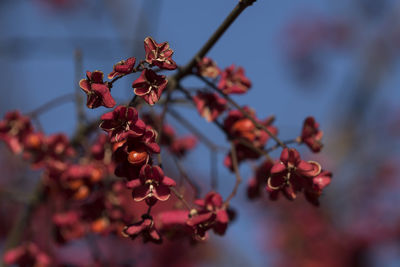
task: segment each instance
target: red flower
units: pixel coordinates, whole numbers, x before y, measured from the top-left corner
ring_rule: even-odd
[[[249,179],[247,190],[247,195],[249,199],[255,199],[261,196],[262,188],[264,188],[266,181],[266,177],[270,177],[270,171],[274,163],[272,160],[267,159],[255,170],[255,174],[253,178]]]
[[[271,169],[271,175],[267,183],[266,190],[271,193],[271,198],[276,200],[278,192],[282,191],[288,199],[292,200],[296,198],[296,192],[309,188],[312,184],[313,178],[320,174],[321,170],[321,166],[317,162],[311,161],[307,162],[301,159],[297,150],[292,148],[283,149],[280,157],[280,161],[274,164]]]
[[[150,156],[155,153],[157,154],[160,153],[160,148],[156,141],[157,136],[157,132],[149,126],[146,126],[145,133],[141,136],[136,138],[130,137],[122,141],[115,143],[113,147],[114,154],[113,154],[115,162],[119,164],[118,165],[115,171],[115,174],[120,177],[125,177],[129,179],[127,180],[135,179],[138,177],[141,166],[148,163],[150,160]]]
[[[170,210],[166,211],[163,211],[158,214],[158,218],[160,222],[159,225],[160,232],[166,236],[171,239],[175,239],[178,237],[186,237],[191,235],[193,231],[192,227],[191,227],[186,223],[189,217],[189,211],[185,210]]]
[[[306,189],[305,192],[305,196],[308,201],[317,206],[319,205],[319,197],[322,193],[322,190],[331,183],[332,176],[332,172],[322,170],[320,174],[312,179],[312,181]]]
[[[233,137],[237,137],[246,139],[254,144],[255,146],[260,147],[264,146],[269,139],[269,135],[264,131],[256,128],[256,127],[252,121],[244,116],[240,110],[231,110],[228,114],[224,121],[224,127],[229,134]],[[277,128],[271,125],[275,118],[271,116],[262,121],[256,117],[255,112],[251,109],[248,106],[243,107],[245,112],[249,114],[259,123],[264,125],[272,134],[276,135],[278,132]]]
[[[162,241],[161,237],[159,233],[155,227],[153,219],[150,215],[145,214],[143,215],[142,216],[142,220],[136,223],[129,225],[125,226],[123,230],[123,234],[132,239],[134,239],[140,235],[142,235],[144,243],[150,241],[156,243],[161,243]]]
[[[71,147],[67,136],[63,134],[52,134],[54,135],[50,135],[47,139],[47,147],[48,151],[47,152],[49,157],[53,158],[51,159],[63,160],[67,157],[74,155],[75,152],[73,148]]]
[[[241,94],[245,93],[249,90],[251,86],[251,82],[250,81],[244,74],[244,69],[241,67],[235,68],[235,65],[231,65],[231,66],[227,68],[222,72],[221,76],[221,80],[219,81],[218,88],[223,92],[226,94]]]
[[[102,133],[103,134],[99,134],[95,141],[90,148],[91,156],[93,159],[103,161],[105,156],[106,156],[106,148],[108,148],[110,144],[109,144],[107,135]]]
[[[162,134],[160,140],[160,144],[163,145],[169,146],[174,142],[175,138],[175,132],[174,128],[170,125],[166,123],[163,124]]]
[[[24,142],[24,154],[23,152],[24,159],[32,161],[33,165],[34,168],[39,167],[42,165],[46,156],[46,147],[47,149],[46,139],[43,133],[41,132],[35,132],[37,133],[32,132],[25,137]]]
[[[127,185],[133,189],[132,194],[135,201],[139,201],[146,200],[147,205],[154,205],[157,200],[164,201],[168,200],[170,196],[170,191],[169,187],[176,185],[175,181],[165,175],[161,168],[157,166],[152,166],[147,164],[142,167],[139,175],[139,179],[135,179],[129,182]]]
[[[152,65],[155,65],[163,69],[172,70],[176,69],[177,67],[176,63],[173,61],[171,57],[172,57],[173,51],[169,46],[168,42],[164,42],[159,44],[158,45],[152,37],[146,37],[144,41],[144,46],[146,54],[146,62],[147,62]]]
[[[321,142],[321,140],[323,136],[323,132],[319,129],[319,125],[315,120],[313,117],[307,117],[304,122],[302,131],[301,136],[301,141],[305,143],[313,152],[320,152],[320,151],[323,146]]]
[[[109,135],[111,138],[111,142],[118,142],[123,140],[128,137],[138,137],[144,134],[145,129],[146,125],[142,120],[138,119],[138,113],[136,109],[132,107],[118,106],[111,112],[109,112],[101,116],[100,128],[109,133]]]
[[[260,154],[255,151],[247,146],[240,143],[240,139],[245,139],[256,147],[260,149],[264,147],[267,142],[270,138],[269,134],[262,130],[257,128],[251,120],[245,117],[240,110],[233,110],[228,113],[228,115],[224,121],[224,128],[230,136],[234,138],[235,147],[238,161],[239,163],[247,159],[256,159],[260,157]],[[254,120],[263,125],[274,135],[277,135],[278,131],[276,127],[271,125],[274,120],[274,117],[269,117],[262,121],[257,118],[253,110],[245,106],[243,109],[254,118]],[[233,171],[232,161],[231,157],[231,153],[229,153],[224,160],[224,164]]]
[[[133,82],[132,86],[134,89],[134,93],[139,96],[143,98],[148,104],[153,105],[159,100],[164,89],[166,88],[168,81],[164,75],[157,75],[153,70],[149,69],[144,69],[141,75],[138,79]]]
[[[198,63],[197,67],[198,69],[198,74],[204,77],[207,77],[215,79],[219,74],[220,76],[221,71],[216,64],[211,58],[205,57],[199,62]]]
[[[136,59],[135,57],[131,57],[126,60],[122,60],[117,63],[113,66],[113,71],[108,75],[108,79],[112,79],[117,76],[123,76],[123,75],[131,73],[133,71],[135,63],[136,63]]]
[[[55,228],[55,233],[57,242],[63,244],[67,242],[81,238],[85,233],[85,228],[84,224],[80,221],[80,217],[76,211],[70,211],[63,213],[56,213],[52,218]]]
[[[103,82],[104,73],[100,71],[96,71],[92,72],[86,71],[87,79],[81,79],[79,84],[82,89],[87,95],[87,107],[92,109],[100,106],[104,106],[108,108],[112,107],[116,104],[110,93],[110,90],[107,84]]]
[[[217,93],[208,93],[200,92],[200,90],[194,98],[193,96],[193,99],[196,105],[197,109],[201,116],[203,116],[206,120],[210,122],[213,121],[222,113],[227,109],[227,101],[223,98],[219,97]]]
[[[194,202],[201,208],[195,211],[187,222],[187,224],[193,228],[195,232],[195,236],[205,240],[206,236],[206,231],[212,228],[216,234],[222,235],[225,233],[229,220],[229,216],[220,194],[212,191],[207,194],[204,199],[199,199]]]
[[[322,191],[324,188],[330,184],[332,177],[332,173],[328,171],[321,171],[321,173],[317,176],[313,178],[313,185],[314,189],[318,191]]]
[[[27,243],[25,244],[7,251],[4,255],[4,263],[8,265],[29,266],[44,267],[51,266],[51,261],[49,256],[38,248],[36,244],[32,243]]]
[[[197,141],[196,137],[192,136],[185,136],[187,137],[183,137],[175,139],[172,143],[170,147],[170,149],[171,153],[175,155],[179,158],[184,157],[186,154],[188,150],[190,150],[194,149],[197,143]]]
[[[0,140],[3,140],[8,146],[13,153],[20,153],[23,148],[23,143],[25,139],[33,130],[30,120],[28,117],[21,115],[19,111],[13,111],[7,113],[4,118],[4,120],[0,121]]]

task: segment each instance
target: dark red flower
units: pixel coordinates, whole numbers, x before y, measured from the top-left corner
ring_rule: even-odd
[[[296,192],[302,191],[312,186],[313,178],[321,173],[321,166],[317,162],[311,161],[306,162],[300,158],[300,155],[296,149],[290,148],[283,149],[280,157],[280,161],[274,164],[271,169],[271,175],[268,179],[266,190],[271,193],[270,196],[273,200],[277,198],[279,191],[282,191],[287,198],[291,200],[296,199]]]
[[[163,124],[162,134],[160,140],[160,144],[163,145],[169,146],[174,142],[175,138],[175,132],[174,128],[170,125],[166,123]]]
[[[140,235],[142,235],[144,243],[150,241],[156,243],[161,243],[162,239],[159,233],[155,227],[155,225],[153,219],[150,215],[145,214],[143,215],[142,216],[142,220],[136,223],[125,226],[123,230],[123,234],[132,239],[134,239]]]
[[[159,44],[151,37],[146,37],[144,41],[144,46],[146,54],[146,60],[149,64],[157,66],[163,69],[172,70],[176,69],[177,67],[176,63],[173,61],[171,57],[172,57],[173,51],[169,46],[168,42],[164,42]]]
[[[84,224],[80,221],[80,217],[76,211],[71,211],[67,212],[61,213],[56,213],[52,218],[55,228],[55,233],[57,242],[63,244],[67,242],[81,238],[85,233],[85,228]]]
[[[218,88],[223,92],[226,94],[241,94],[245,93],[250,89],[251,85],[251,84],[250,80],[246,77],[244,73],[244,69],[241,67],[235,68],[235,65],[231,65],[231,66],[227,68],[222,72],[221,76],[221,80],[219,81]]]
[[[75,152],[73,148],[72,148],[66,135],[59,133],[61,134],[54,134],[47,137],[47,155],[53,159],[59,160],[63,160],[68,157],[72,156]]]
[[[143,98],[149,105],[153,105],[158,102],[164,89],[166,88],[168,81],[164,75],[157,75],[153,70],[149,69],[144,69],[141,75],[138,79],[133,82],[132,86],[134,89],[134,93],[139,96]]]
[[[95,160],[99,160],[103,161],[106,154],[106,149],[110,147],[110,145],[108,141],[108,137],[107,135],[102,133],[103,134],[99,134],[95,141],[92,145],[90,149],[91,155]]]
[[[13,153],[18,153],[22,152],[23,147],[23,143],[25,139],[33,130],[30,119],[28,117],[21,115],[19,111],[14,111],[6,113],[4,120],[0,121],[0,140],[3,140],[8,146]]]
[[[195,201],[195,204],[199,206],[200,208],[191,212],[191,215],[187,222],[187,224],[193,228],[195,233],[195,236],[201,239],[206,238],[206,231],[212,228],[216,234],[223,235],[227,228],[229,220],[229,216],[225,206],[222,199],[221,195],[216,192],[212,191],[207,194],[204,199],[199,199]]]
[[[143,143],[151,153],[156,153],[156,154],[160,153],[160,148],[158,144],[156,142],[158,134],[151,126],[146,126],[145,132],[141,139]]]
[[[87,107],[92,109],[100,106],[104,106],[108,108],[112,108],[116,104],[115,100],[111,97],[110,89],[107,84],[103,82],[104,73],[100,71],[96,71],[92,72],[87,71],[86,74],[87,78],[80,80],[79,84],[82,89],[87,95]]]
[[[12,249],[5,252],[3,259],[5,264],[10,265],[17,265],[23,267],[27,266],[44,267],[51,266],[51,260],[49,256],[38,248],[36,244],[32,243],[27,243]]]
[[[229,134],[233,137],[237,137],[246,139],[251,142],[257,147],[263,147],[269,139],[271,137],[264,130],[256,128],[254,124],[251,120],[244,116],[240,110],[231,110],[228,114],[224,121],[224,127]],[[263,125],[274,135],[277,135],[278,131],[276,127],[272,125],[274,118],[273,116],[267,117],[264,121],[257,118],[254,111],[250,107],[245,106],[243,108],[246,113],[253,117],[254,120]]]
[[[175,181],[165,175],[161,168],[157,166],[152,166],[147,164],[142,167],[139,175],[139,179],[135,179],[129,182],[128,186],[133,189],[132,194],[135,201],[140,201],[145,200],[149,205],[153,205],[157,200],[164,201],[168,200],[170,196],[170,191],[169,187],[176,185]]]
[[[41,167],[44,162],[45,157],[46,159],[47,146],[46,139],[43,133],[41,132],[32,132],[25,137],[23,142],[24,146],[24,154],[23,152],[24,159],[29,160],[32,162],[34,168],[39,167]]]
[[[331,172],[322,170],[321,173],[313,178],[313,189],[314,189],[319,192],[320,192],[327,186],[331,183],[332,175],[332,173]]]
[[[323,136],[323,132],[319,129],[319,125],[315,120],[313,117],[307,117],[304,122],[302,131],[301,136],[301,141],[305,143],[313,152],[320,152],[320,151],[323,146],[321,142],[321,140]]]
[[[179,158],[180,158],[186,155],[187,151],[194,149],[197,143],[197,141],[196,137],[192,136],[188,136],[184,137],[178,138],[174,140],[169,148],[171,153],[175,155]]]
[[[311,182],[309,182],[307,188],[305,188],[305,192],[304,193],[307,200],[311,203],[316,206],[319,206],[319,198],[322,193],[322,190],[331,183],[332,175],[332,173],[328,171],[323,170],[319,175],[313,178]]]
[[[137,178],[141,167],[145,164],[149,163],[152,154],[156,154],[160,153],[160,147],[156,142],[157,136],[157,132],[149,126],[147,126],[143,135],[135,138],[131,137],[125,139],[125,140],[113,144],[113,157],[116,163],[118,163],[115,174],[120,177],[125,177],[129,180]]]
[[[101,121],[100,126],[104,131],[108,132],[112,142],[118,142],[123,140],[128,137],[138,137],[144,134],[145,129],[146,125],[142,120],[138,119],[138,113],[136,109],[132,107],[118,106],[111,112],[109,112],[101,116]]]
[[[115,77],[120,76],[131,73],[133,70],[136,62],[136,58],[135,57],[131,57],[126,60],[122,60],[117,63],[113,66],[113,71],[108,75],[108,79],[112,79]]]
[[[62,183],[63,187],[71,198],[77,200],[83,200],[89,197],[89,196],[92,191],[93,185],[97,183],[102,180],[103,176],[101,169],[91,164],[71,164],[61,175],[60,180]]]
[[[267,159],[260,166],[259,165],[255,171],[254,177],[250,178],[248,184],[247,191],[247,195],[249,199],[255,199],[261,196],[262,189],[265,185],[267,181],[267,179],[270,175],[270,171],[275,162],[271,161],[273,160]]]
[[[224,121],[224,128],[227,132],[234,142],[238,161],[240,163],[247,159],[257,159],[261,156],[258,152],[241,143],[241,141],[246,141],[251,143],[254,147],[262,149],[270,138],[269,134],[263,130],[257,128],[251,120],[244,116],[240,110],[231,110],[228,114]],[[268,129],[271,134],[277,135],[278,131],[276,127],[272,125],[274,117],[269,117],[264,120],[261,120],[256,117],[254,111],[246,106],[243,108],[245,112],[254,118],[254,120],[263,125]],[[224,164],[233,171],[232,159],[231,158],[231,153],[229,153],[224,160]]]
[[[186,237],[191,235],[193,231],[192,227],[191,227],[186,223],[189,217],[189,211],[185,210],[170,210],[166,211],[163,211],[158,214],[158,218],[160,222],[159,225],[160,232],[164,234],[169,238],[174,239],[178,237]]]
[[[197,68],[198,74],[204,77],[206,77],[214,79],[218,77],[219,74],[220,76],[221,71],[216,64],[211,58],[205,57],[199,62],[198,63]]]
[[[197,109],[201,116],[203,116],[206,120],[210,122],[213,121],[222,113],[227,109],[227,101],[223,98],[219,97],[217,93],[210,93],[200,92],[200,90],[194,98],[193,96],[193,99],[196,105]]]

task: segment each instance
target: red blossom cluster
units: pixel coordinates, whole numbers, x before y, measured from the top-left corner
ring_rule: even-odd
[[[87,72],[87,78],[81,80],[79,84],[82,89],[87,95],[87,107],[92,108],[96,108],[102,106],[109,108],[114,107],[116,103],[111,94],[111,89],[114,82],[118,79],[126,75],[142,71],[140,77],[133,82],[132,86],[136,95],[142,97],[148,104],[153,105],[157,103],[167,85],[168,81],[164,75],[158,75],[151,67],[156,66],[162,69],[169,70],[173,70],[177,68],[176,64],[172,59],[173,50],[169,46],[168,42],[164,42],[159,44],[150,37],[147,37],[144,42],[144,46],[146,53],[145,60],[139,62],[138,66],[135,67],[136,62],[136,58],[132,57],[117,63],[113,66],[113,71],[106,77],[113,81],[103,81],[104,75],[101,71]]]
[[[168,239],[187,238],[193,242],[207,239],[210,230],[219,235],[224,235],[234,216],[230,203],[241,181],[239,165],[246,161],[263,161],[249,183],[248,194],[250,198],[259,197],[264,186],[271,199],[276,199],[281,191],[288,199],[293,200],[298,192],[303,192],[310,202],[317,205],[323,189],[330,183],[331,175],[316,162],[302,160],[298,151],[287,147],[291,143],[305,144],[314,152],[320,152],[322,134],[316,121],[311,117],[306,119],[300,136],[290,141],[284,142],[279,139],[273,116],[262,119],[257,118],[254,110],[247,106],[241,107],[230,98],[229,94],[245,94],[252,84],[244,74],[244,70],[233,65],[221,71],[212,59],[204,58],[187,74],[195,75],[206,83],[207,87],[196,91],[195,97],[177,82],[177,76],[166,77],[157,72],[178,68],[172,57],[173,52],[166,41],[159,44],[150,37],[144,40],[145,58],[136,65],[136,57],[131,57],[115,64],[107,77],[111,81],[104,81],[103,71],[86,72],[86,78],[78,83],[87,96],[87,107],[93,109],[101,106],[114,109],[101,116],[99,126],[105,132],[92,139],[85,134],[94,130],[89,126],[75,136],[71,142],[62,134],[47,136],[41,132],[36,132],[29,118],[16,112],[8,113],[0,124],[0,139],[4,140],[14,153],[20,153],[36,167],[44,168],[42,183],[46,201],[52,210],[51,223],[56,243],[64,245],[92,234],[103,235],[122,235],[134,239],[141,237],[144,242],[162,243],[164,236]],[[188,122],[183,123],[192,131],[193,135],[177,136],[173,127],[165,122],[165,114],[170,114],[168,108],[173,102],[174,92],[183,92],[187,99],[207,121],[218,126],[232,146],[223,163],[236,175],[236,184],[230,195],[225,199],[213,188],[201,199],[194,183],[178,163],[195,147],[199,139],[207,144],[216,154],[217,146]],[[189,201],[175,180],[166,175],[161,156],[162,147],[176,163],[181,174],[193,188],[196,199]],[[134,96],[128,104],[117,104],[111,94],[111,89],[117,80],[140,71],[140,75],[132,84]],[[7,256],[13,264],[30,257],[34,248],[21,246],[17,249],[22,256]],[[157,104],[166,90],[169,80],[173,80],[166,96],[162,113],[158,114],[152,109],[148,112],[143,110]],[[280,159],[274,161],[268,153],[282,148]],[[266,147],[270,140],[276,141],[274,146]],[[132,212],[132,207],[135,203],[141,207]],[[169,203],[163,208],[160,202]],[[7,255],[15,255],[12,249]]]
[[[27,243],[6,252],[4,256],[4,263],[10,265],[26,266],[51,267],[51,259],[44,253],[33,243]]]

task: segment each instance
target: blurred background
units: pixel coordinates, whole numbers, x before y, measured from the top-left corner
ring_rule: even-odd
[[[283,198],[273,203],[265,193],[262,199],[251,201],[246,198],[246,181],[254,174],[251,166],[241,166],[241,174],[245,180],[232,203],[239,215],[224,237],[212,236],[207,244],[197,244],[187,262],[195,266],[400,266],[400,220],[398,206],[400,199],[399,167],[400,163],[400,66],[399,62],[400,40],[400,2],[393,0],[314,1],[310,0],[290,1],[258,1],[242,13],[208,55],[222,68],[235,64],[244,68],[253,85],[247,94],[234,97],[241,104],[253,107],[261,119],[274,114],[280,137],[284,140],[299,136],[304,118],[314,115],[324,133],[324,148],[321,153],[312,155],[307,149],[299,148],[305,158],[317,160],[334,173],[332,182],[321,198],[321,207],[313,207],[302,198],[290,202]],[[232,0],[211,1],[107,0],[1,0],[0,5],[0,75],[1,85],[0,112],[2,118],[7,111],[17,109],[24,113],[29,113],[42,104],[64,95],[73,93],[86,70],[101,70],[108,74],[116,62],[129,57],[144,58],[143,39],[151,35],[157,42],[168,41],[175,52],[174,58],[178,65],[185,65],[220,24],[237,2]],[[13,220],[5,215],[10,190],[16,189],[21,198],[32,188],[28,178],[37,175],[2,147],[2,167],[1,187],[7,189],[1,195],[2,245]],[[73,135],[77,124],[75,102],[66,102],[40,115],[39,122],[46,134],[61,132]],[[209,182],[209,154],[206,147],[200,145],[185,160],[186,169],[206,186]],[[226,143],[224,135],[198,115],[196,110],[184,107],[176,109],[201,129],[216,143]],[[226,198],[234,184],[234,176],[223,165],[224,154],[218,154],[219,191]],[[125,102],[133,96],[131,84],[135,76],[120,81],[113,89],[113,95],[118,103]],[[86,110],[88,117],[94,119],[107,111],[103,107],[95,110]],[[187,79],[182,83],[189,88],[201,86],[197,79]],[[166,120],[184,134],[186,130],[168,116]],[[147,255],[161,252],[148,245]],[[77,64],[76,50],[82,54],[82,63]],[[272,156],[279,157],[278,151]]]

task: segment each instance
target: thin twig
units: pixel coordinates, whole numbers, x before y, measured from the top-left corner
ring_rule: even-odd
[[[299,144],[300,142],[297,138],[295,139],[284,141],[282,142],[286,145],[297,143]],[[269,153],[279,148],[280,147],[282,147],[278,144],[275,145],[271,147],[266,149],[265,151],[268,153]]]
[[[215,86],[216,85],[205,78],[199,75],[195,75],[197,77],[208,85],[222,96],[231,104],[237,109],[247,118],[251,121],[252,121],[255,127],[264,131],[272,138],[282,147],[285,148],[286,146],[277,136],[273,134],[268,130],[266,126],[263,125],[258,122],[238,104],[228,95],[223,92]]]
[[[62,95],[51,100],[41,105],[37,108],[27,113],[27,115],[32,117],[36,117],[44,112],[45,112],[55,107],[59,106],[59,104],[67,103],[67,102],[76,100],[75,99],[75,94],[73,93],[67,93],[69,94]]]
[[[173,117],[181,124],[191,132],[202,142],[211,149],[215,151],[220,150],[225,152],[226,148],[219,146],[215,144],[209,139],[200,131],[187,120],[177,112],[172,109],[168,109],[168,113]]]
[[[82,53],[80,49],[76,49],[74,54],[75,72],[75,77],[74,81],[75,89],[75,95],[76,107],[78,123],[78,127],[81,127],[87,120],[86,121],[86,116],[84,108],[84,104],[83,95],[79,85],[80,78],[83,71],[83,64]]]
[[[239,2],[218,28],[208,40],[188,63],[176,74],[174,78],[177,83],[184,77],[190,74],[197,63],[197,62],[203,58],[216,43],[225,32],[242,12],[249,6],[253,4],[256,0],[249,0],[245,1],[241,0]]]
[[[192,209],[185,199],[184,198],[175,188],[171,187],[170,189],[175,195],[186,207],[189,211]]]
[[[199,198],[200,192],[199,187],[195,182],[191,180],[187,174],[187,173],[182,165],[176,156],[173,156],[173,159],[176,166],[181,175],[188,183],[192,189],[194,193],[195,198]]]
[[[224,203],[225,207],[229,206],[229,203],[232,198],[236,195],[238,188],[242,180],[241,176],[239,171],[238,162],[235,145],[233,144],[235,143],[231,142],[231,147],[232,163],[234,171],[236,175],[236,180],[235,185],[231,193],[228,197]]]
[[[5,247],[3,251],[5,252],[10,249],[18,245],[21,241],[23,235],[30,222],[30,219],[36,208],[40,204],[43,199],[44,187],[40,178],[32,194],[32,196],[22,212],[20,213],[9,234],[5,243]],[[5,266],[3,261],[0,266]]]
[[[132,68],[134,69],[129,73],[122,74],[116,77],[109,82],[107,83],[112,87],[114,83],[123,77],[124,77],[131,74],[141,71],[145,68],[145,63],[147,62],[143,61],[140,61],[136,68]]]
[[[160,116],[159,124],[157,125],[158,129],[157,128],[158,135],[156,141],[158,143],[160,142],[162,134],[163,134],[163,127],[166,115],[168,108],[169,102],[171,99],[172,92],[173,88],[170,86],[168,86],[168,90],[165,102],[164,101],[163,109]],[[161,168],[162,168],[162,162],[161,153],[159,153],[158,156],[158,163]]]
[[[267,151],[264,150],[260,148],[255,147],[252,143],[243,138],[241,138],[235,137],[234,139],[236,140],[245,146],[254,151],[260,155],[264,155],[265,156],[269,159],[271,159]],[[231,136],[229,132],[226,131],[226,130],[221,123],[216,120],[212,121],[221,131],[225,133],[226,137],[229,139],[233,139],[233,136]],[[193,100],[189,92],[185,89],[181,87],[178,87],[179,90],[184,93],[187,99],[191,101],[194,104]]]
[[[76,146],[74,147],[81,145],[82,140],[83,140],[91,133],[95,131],[99,128],[100,120],[95,120],[91,122],[82,127],[77,129],[74,136],[72,137],[70,142],[72,146]]]

